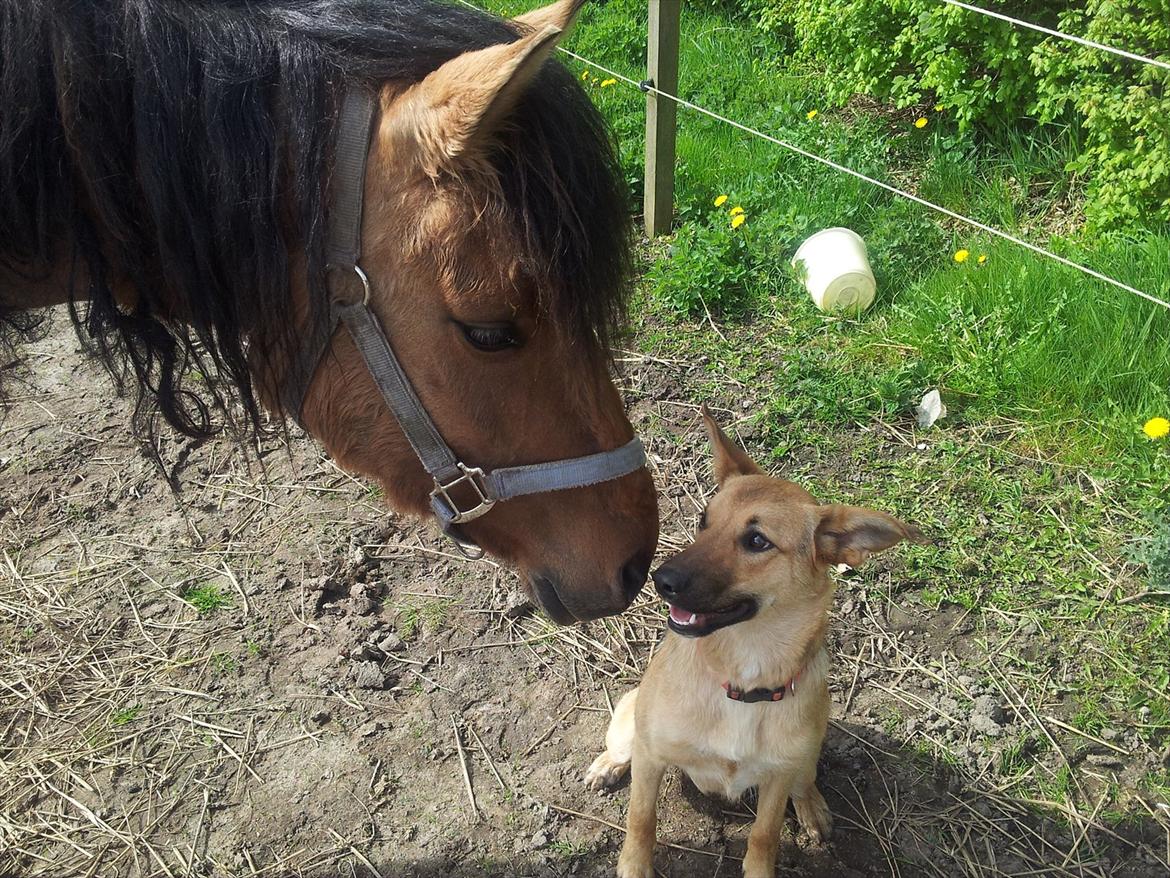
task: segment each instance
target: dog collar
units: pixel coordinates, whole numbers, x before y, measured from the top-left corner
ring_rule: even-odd
[[[732,700],[748,703],[765,702],[778,702],[783,700],[786,694],[795,695],[795,684],[800,674],[798,673],[787,683],[775,688],[766,688],[762,687],[749,690],[735,689],[730,682],[723,682],[722,687],[726,693],[726,697]]]

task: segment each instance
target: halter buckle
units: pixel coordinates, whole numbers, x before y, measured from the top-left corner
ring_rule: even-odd
[[[457,465],[461,474],[444,484],[435,478],[435,487],[431,494],[432,499],[438,499],[453,513],[449,519],[450,524],[459,524],[476,519],[490,511],[497,501],[490,495],[484,471],[477,467],[469,467],[459,461]],[[475,495],[475,505],[466,510],[460,509],[450,492],[462,484],[469,484]]]

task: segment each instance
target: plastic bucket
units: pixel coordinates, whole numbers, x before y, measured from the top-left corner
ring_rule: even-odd
[[[866,246],[862,238],[850,229],[837,227],[823,230],[806,239],[797,250],[792,261],[793,266],[803,271],[804,282],[816,305],[823,311],[862,311],[872,303],[876,290],[876,284],[868,259]]]

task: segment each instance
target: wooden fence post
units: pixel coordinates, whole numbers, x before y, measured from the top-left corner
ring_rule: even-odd
[[[652,238],[670,232],[673,217],[674,171],[676,148],[676,127],[677,105],[650,92],[647,97],[644,212],[646,234]],[[647,77],[657,89],[677,96],[681,0],[649,0]]]

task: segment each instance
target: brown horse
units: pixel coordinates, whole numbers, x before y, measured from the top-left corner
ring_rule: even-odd
[[[67,302],[84,342],[139,391],[139,409],[152,404],[177,428],[196,437],[217,430],[215,411],[262,432],[267,412],[297,415],[280,399],[301,349],[333,299],[350,294],[326,269],[330,180],[340,109],[346,92],[363,87],[376,97],[364,173],[360,244],[370,306],[427,413],[460,460],[485,470],[604,453],[630,442],[633,433],[609,373],[609,332],[622,315],[628,257],[628,203],[610,139],[577,82],[550,54],[581,3],[564,0],[507,23],[431,0],[373,3],[368,0],[142,0],[61,6],[36,0],[0,0],[0,99],[6,108],[0,129],[0,325],[25,331],[30,310]],[[463,538],[520,567],[548,614],[563,623],[622,611],[642,586],[657,539],[657,510],[651,476],[642,468],[597,484],[518,496],[459,526]],[[342,466],[377,480],[394,508],[425,513],[434,485],[388,407],[351,334],[339,328],[307,381],[299,420]]]

